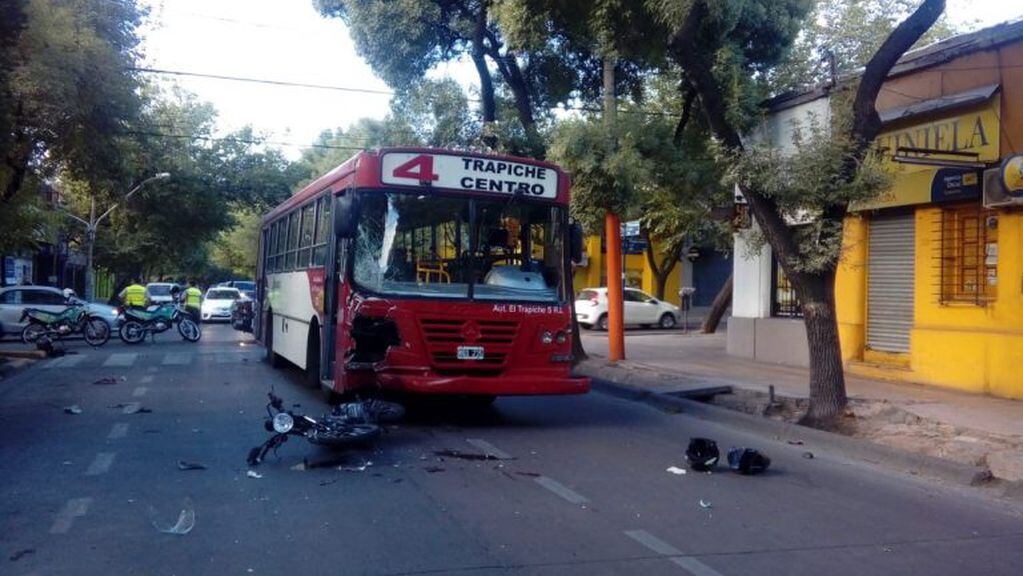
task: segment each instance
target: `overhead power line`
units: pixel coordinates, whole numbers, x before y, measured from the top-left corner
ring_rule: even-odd
[[[197,140],[216,142],[232,142],[248,144],[261,145],[266,144],[280,146],[310,148],[348,150],[359,151],[367,148],[367,146],[349,146],[329,144],[301,143],[275,140],[253,139],[249,139],[230,137],[218,137],[202,135],[188,134],[180,134],[150,131],[125,131],[126,134],[170,138]]]
[[[394,96],[394,92],[390,91],[353,87],[284,81],[276,80],[192,72],[141,67],[130,67],[129,70],[146,73],[177,76],[194,77],[221,80],[254,83],[270,85],[337,91],[361,93],[379,95]]]

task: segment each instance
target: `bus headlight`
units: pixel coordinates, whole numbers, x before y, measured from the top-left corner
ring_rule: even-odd
[[[557,344],[566,344],[568,336],[565,331],[558,331],[555,336],[555,340]]]
[[[541,340],[542,344],[547,345],[551,344],[554,340],[554,337],[550,330],[545,330],[541,335]]]

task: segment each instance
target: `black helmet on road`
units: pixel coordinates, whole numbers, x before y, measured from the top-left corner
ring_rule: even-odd
[[[720,453],[715,441],[705,438],[691,438],[685,454],[691,468],[696,471],[705,471],[709,470],[715,466],[719,459]]]

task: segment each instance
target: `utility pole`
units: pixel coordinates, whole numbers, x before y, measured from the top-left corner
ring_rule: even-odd
[[[605,215],[605,227],[607,271],[609,363],[625,359],[623,309],[623,282],[620,216],[608,210]],[[613,152],[617,145],[615,128],[616,120],[615,72],[616,59],[612,53],[603,58],[603,91],[604,119],[608,137],[608,152]]]
[[[93,258],[96,234],[99,225],[120,203],[115,203],[98,217],[96,215],[96,206],[95,197],[91,197],[90,212],[88,221],[68,212],[64,213],[86,227],[86,244],[87,261],[85,283],[85,300],[91,302],[95,295],[95,280]],[[142,181],[127,193],[121,201],[125,201],[140,190],[147,184],[154,181],[170,178],[170,173],[163,172]]]

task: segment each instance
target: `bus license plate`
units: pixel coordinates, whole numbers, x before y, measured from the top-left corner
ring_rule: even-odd
[[[484,348],[481,346],[459,346],[457,349],[457,360],[484,360]]]

